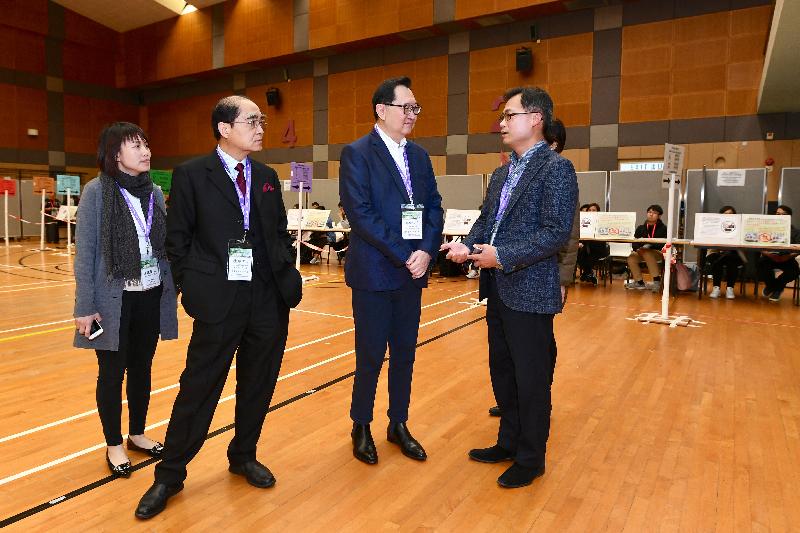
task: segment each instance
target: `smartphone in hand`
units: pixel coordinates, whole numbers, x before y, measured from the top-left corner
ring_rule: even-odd
[[[97,319],[93,319],[90,330],[89,340],[93,340],[101,335],[104,331]]]

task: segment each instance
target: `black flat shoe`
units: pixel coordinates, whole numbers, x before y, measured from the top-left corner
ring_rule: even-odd
[[[168,499],[178,493],[183,489],[183,482],[176,485],[169,485],[161,483],[154,483],[141,498],[135,512],[135,516],[140,519],[148,519],[155,516],[165,509]]]
[[[110,460],[107,453],[106,458],[107,465],[113,477],[117,477],[130,478],[132,471],[132,466],[130,461],[124,463],[119,465],[114,465]]]
[[[496,463],[513,460],[513,456],[510,452],[499,446],[497,445],[487,448],[470,450],[468,454],[471,459],[483,463]]]
[[[387,440],[392,443],[397,444],[401,447],[402,453],[406,456],[415,460],[424,461],[427,459],[427,454],[419,442],[412,437],[407,427],[406,423],[390,423],[387,429]]]
[[[518,488],[530,485],[535,478],[542,476],[545,472],[545,466],[535,467],[527,467],[515,462],[497,479],[498,485],[504,488]]]
[[[378,455],[370,429],[369,424],[362,424],[354,423],[351,435],[353,443],[353,454],[355,458],[367,464],[372,465],[378,463]]]
[[[493,417],[499,417],[501,416],[501,412],[499,406],[494,406],[490,408],[489,409],[489,415]]]
[[[157,442],[152,448],[148,449],[140,447],[133,442],[129,437],[126,442],[128,450],[144,453],[152,457],[156,458],[160,458],[163,453],[164,447],[162,443]]]
[[[229,472],[238,475],[244,476],[249,484],[259,488],[269,488],[275,485],[276,479],[269,469],[258,461],[255,460],[235,465],[229,465]]]

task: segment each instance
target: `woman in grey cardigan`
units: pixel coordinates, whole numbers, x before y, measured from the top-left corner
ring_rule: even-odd
[[[76,328],[74,347],[96,350],[99,367],[96,394],[97,405],[107,445],[106,462],[113,476],[129,477],[131,473],[131,463],[124,448],[121,434],[122,382],[127,370],[127,394],[129,417],[128,449],[159,457],[164,446],[144,435],[146,416],[150,398],[152,362],[159,336],[164,340],[177,338],[177,298],[164,246],[166,212],[163,194],[152,182],[149,176],[151,156],[146,136],[138,125],[118,121],[106,127],[100,135],[97,159],[101,174],[85,186],[80,205],[76,232],[77,250],[75,265],[76,292],[74,313]],[[104,332],[98,336],[92,335],[92,324],[96,319]]]

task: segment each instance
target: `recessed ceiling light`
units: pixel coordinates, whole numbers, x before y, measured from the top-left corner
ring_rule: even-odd
[[[181,15],[184,15],[197,11],[197,8],[188,2],[186,2],[184,7],[182,11],[181,10]]]

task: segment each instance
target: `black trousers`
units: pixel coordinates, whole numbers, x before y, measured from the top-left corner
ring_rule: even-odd
[[[355,423],[368,424],[372,422],[377,383],[388,345],[390,353],[388,377],[389,400],[388,417],[393,422],[407,422],[413,370],[421,309],[421,289],[409,281],[404,287],[391,291],[376,291],[352,290],[352,299],[355,329],[356,366],[350,413],[351,418]]]
[[[577,256],[577,263],[580,269],[582,275],[593,275],[593,270],[598,260],[608,255],[608,244],[600,242],[590,241],[580,241],[584,245],[578,249]]]
[[[496,401],[501,411],[501,418],[497,444],[513,454],[516,462],[529,467],[543,466],[545,462],[546,446],[549,435],[551,408],[551,388],[556,358],[556,348],[553,330],[553,315],[515,311],[505,306],[499,297],[494,274],[488,280],[488,301],[486,317],[488,332],[490,374]]]
[[[780,290],[782,291],[788,283],[796,279],[800,273],[800,267],[795,258],[790,258],[786,261],[780,262],[775,261],[767,257],[760,257],[758,266],[759,270],[759,276],[764,282],[768,293],[772,293]],[[781,274],[775,278],[773,270],[780,270]]]
[[[129,434],[137,435],[144,433],[146,417],[149,405],[151,388],[151,367],[157,344],[160,330],[160,301],[162,286],[142,292],[123,291],[119,335],[119,347],[118,351],[96,350],[99,366],[96,391],[96,401],[107,446],[122,445],[121,424],[122,400],[121,398],[123,379],[127,370],[126,391],[129,415]]]
[[[719,287],[723,277],[723,271],[725,271],[726,287],[733,287],[738,279],[739,268],[743,263],[737,252],[724,251],[708,255],[707,259],[711,264],[712,277],[713,281],[713,286]]]
[[[186,479],[186,466],[201,448],[206,438],[235,353],[236,355],[236,381],[235,432],[226,452],[230,464],[239,464],[256,459],[256,448],[267,411],[273,395],[281,364],[288,332],[289,311],[272,280],[266,281],[255,273],[251,282],[237,282],[235,304],[226,318],[218,323],[210,324],[195,320],[187,354],[186,366],[180,378],[180,389],[176,398],[166,436],[162,461],[155,467],[155,480],[160,483],[175,484]]]

